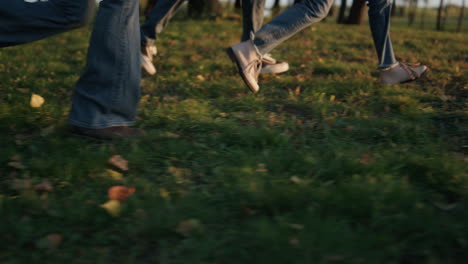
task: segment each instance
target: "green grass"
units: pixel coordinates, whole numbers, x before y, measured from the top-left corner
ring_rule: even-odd
[[[321,23],[307,29],[274,50],[273,56],[290,63],[291,69],[287,74],[261,77],[261,92],[257,95],[250,94],[223,49],[238,40],[240,25],[238,21],[184,21],[173,22],[157,43],[160,54],[156,59],[158,74],[154,77],[144,76],[138,126],[148,130],[148,136],[141,140],[107,144],[99,144],[66,135],[64,129],[73,86],[84,66],[89,31],[84,29],[32,44],[0,50],[0,263],[280,263],[364,263],[377,264],[466,263],[468,256],[468,178],[465,151],[467,68],[466,35],[393,27],[392,37],[398,57],[411,62],[419,61],[430,66],[431,71],[425,80],[399,86],[383,87],[378,84],[375,55],[367,26],[349,26]],[[136,187],[136,193],[123,203],[121,216],[113,218],[98,206],[107,201],[107,188],[121,183],[100,176],[109,166],[106,160],[116,153],[129,160],[130,171],[124,173],[124,184]],[[48,180],[54,185],[53,191],[40,194],[28,188],[15,188],[13,183],[20,179],[35,184]],[[43,107],[34,109],[29,106],[30,93],[40,94],[47,100]],[[50,234],[59,234],[63,239],[55,250],[44,238]],[[23,169],[9,167],[12,157],[20,160]],[[180,223],[190,219],[184,230],[178,228]]]

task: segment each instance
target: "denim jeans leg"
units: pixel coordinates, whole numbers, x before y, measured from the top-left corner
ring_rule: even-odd
[[[81,27],[90,22],[96,6],[95,0],[55,0],[31,2],[16,0],[1,0],[0,9],[0,47],[13,46],[34,41]]]
[[[242,0],[242,4],[243,30],[241,38],[241,41],[245,41],[250,39],[250,33],[258,31],[261,27],[263,23],[264,16],[265,0]]]
[[[157,38],[157,34],[161,33],[165,28],[178,9],[179,9],[185,0],[158,0],[156,4],[153,8],[148,14],[145,21],[141,27],[141,37],[142,45],[146,45],[146,38],[155,39]]]
[[[294,5],[287,9],[268,23],[263,26],[260,30],[255,33],[254,43],[261,54],[265,54],[271,51],[275,47],[306,27],[321,20],[326,17],[333,3],[333,0],[303,0],[303,1]]]
[[[100,5],[89,46],[86,69],[77,83],[73,97],[72,107],[69,117],[69,123],[81,127],[98,129],[115,126],[128,126],[133,124],[140,95],[140,82],[141,76],[139,46],[140,42],[139,19],[139,1],[130,0],[103,0]]]
[[[394,54],[389,33],[390,23],[390,16],[392,4],[390,0],[368,0],[369,10],[368,12],[370,28],[379,60],[379,64],[378,68],[383,69],[391,66],[397,63]]]

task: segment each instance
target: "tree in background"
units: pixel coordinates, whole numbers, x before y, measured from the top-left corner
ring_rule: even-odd
[[[443,10],[444,4],[444,0],[440,0],[440,4],[438,10],[437,16],[436,29],[440,31],[440,29],[441,31],[443,26],[442,23]]]
[[[457,27],[456,31],[459,32],[461,32],[462,28],[462,24],[464,16],[464,10],[465,4],[465,0],[462,1],[462,6],[460,8],[460,13],[458,18]]]
[[[420,28],[422,29],[424,28],[425,20],[427,11],[429,7],[428,8],[429,3],[429,0],[423,0],[425,5],[424,9],[423,7],[421,11]]]
[[[218,0],[189,0],[188,11],[188,16],[192,18],[201,18],[205,16],[207,16],[211,18],[214,18],[221,15],[223,11],[221,5]]]
[[[366,7],[366,0],[354,0],[352,4],[346,24],[352,24],[359,25],[363,23],[365,15]]]
[[[345,21],[345,16],[347,4],[347,0],[342,0],[341,3],[338,16],[337,19],[337,23],[339,24],[343,24]]]
[[[407,0],[408,4],[408,24],[409,26],[413,25],[416,17],[416,13],[418,8],[418,0]]]

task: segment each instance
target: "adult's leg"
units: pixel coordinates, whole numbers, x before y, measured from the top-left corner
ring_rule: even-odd
[[[161,33],[167,25],[169,21],[174,15],[176,11],[180,8],[182,4],[185,0],[158,0],[156,4],[152,10],[148,14],[144,23],[142,24],[141,29],[142,39],[141,37],[142,46],[146,45],[147,38],[151,39],[153,40],[157,38],[157,34]]]
[[[376,50],[379,61],[379,68],[382,69],[390,67],[397,63],[394,54],[389,33],[390,23],[390,16],[392,4],[390,0],[368,0],[369,9],[368,14],[370,27]]]
[[[326,17],[333,3],[333,0],[305,0],[292,6],[273,19],[273,20],[263,26],[260,30],[255,33],[254,43],[260,54],[264,55],[269,52],[275,47],[308,26],[321,20]]]
[[[258,76],[262,70],[264,55],[271,51],[275,47],[306,27],[325,18],[334,1],[332,0],[305,0],[292,6],[276,17],[271,21],[263,26],[260,30],[256,32],[253,41],[248,40],[232,46],[228,49],[228,53],[231,58],[237,65],[239,73],[249,88],[253,92],[258,92],[259,88],[258,83]]]
[[[0,47],[12,46],[30,42],[80,27],[88,23],[91,19],[96,6],[95,0],[67,0],[31,1],[27,2],[23,0],[2,0],[0,7]]]
[[[86,69],[77,83],[75,89],[71,111],[69,117],[69,122],[73,125],[84,128],[97,129],[133,125],[140,94],[140,80],[141,76],[139,47],[140,43],[139,16],[139,0],[103,0],[100,5],[90,42],[88,53]]]
[[[243,30],[241,38],[241,41],[245,41],[250,39],[251,32],[255,32],[259,30],[263,24],[264,14],[265,0],[242,0],[242,4]]]
[[[421,77],[428,69],[425,65],[409,65],[397,62],[395,58],[389,32],[390,25],[391,1],[389,0],[368,0],[369,8],[369,22],[374,43],[379,61],[380,77],[382,84],[396,84],[415,80]]]

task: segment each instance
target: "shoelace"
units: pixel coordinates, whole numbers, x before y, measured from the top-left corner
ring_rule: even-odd
[[[268,54],[263,55],[262,60],[263,63],[266,64],[276,64],[276,60],[272,57],[271,56],[271,55],[267,53]]]
[[[420,77],[418,73],[412,69],[409,65],[402,63],[400,63],[400,65],[409,75],[411,79],[411,80],[415,80]]]
[[[262,67],[262,58],[259,58],[252,61],[246,66],[244,71],[246,71],[250,72],[252,69],[253,67],[253,71],[255,74],[255,78],[257,79],[260,74]]]

